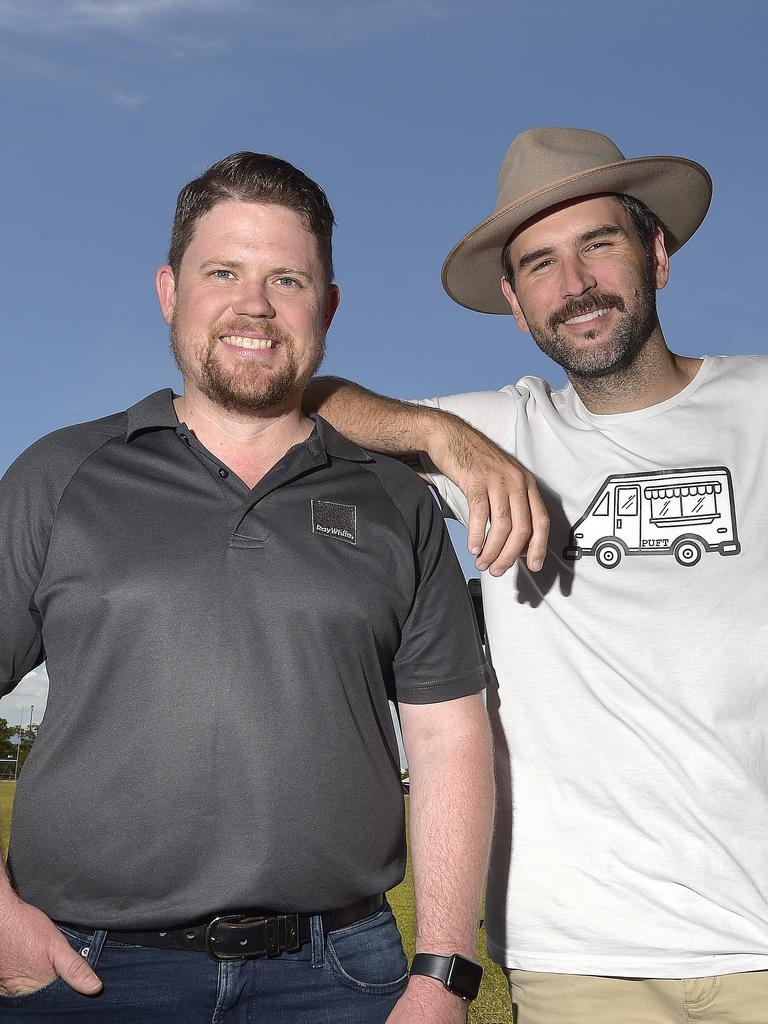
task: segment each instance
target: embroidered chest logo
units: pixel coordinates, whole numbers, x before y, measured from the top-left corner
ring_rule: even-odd
[[[311,503],[313,532],[355,545],[356,541],[356,523],[357,511],[356,506],[327,501],[312,499]]]
[[[565,559],[574,560],[591,554],[602,568],[615,568],[624,556],[670,554],[683,566],[695,566],[706,552],[714,552],[724,556],[740,554],[732,481],[728,467],[718,466],[609,476],[595,495],[585,512],[570,530],[569,546],[562,551]]]

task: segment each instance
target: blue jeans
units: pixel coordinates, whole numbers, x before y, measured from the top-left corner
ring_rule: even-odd
[[[239,962],[215,962],[204,953],[121,945],[106,941],[106,932],[84,933],[61,928],[73,947],[86,958],[104,983],[103,993],[91,998],[76,993],[58,978],[40,990],[21,996],[0,996],[0,1020],[28,1024],[138,1024],[358,1024],[383,1024],[407,984],[407,963],[392,911],[387,905],[366,919],[324,935],[320,917],[312,918],[312,941],[296,952]]]

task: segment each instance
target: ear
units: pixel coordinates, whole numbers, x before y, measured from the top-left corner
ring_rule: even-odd
[[[669,278],[669,257],[666,250],[664,239],[663,229],[658,227],[655,234],[652,245],[652,251],[655,261],[655,285],[657,289],[661,289],[665,287]]]
[[[162,314],[167,324],[171,324],[176,302],[176,287],[174,274],[170,265],[163,265],[156,271],[155,285]]]
[[[524,332],[529,333],[529,328],[521,307],[519,303],[515,292],[507,279],[504,277],[501,278],[501,289],[507,302],[510,306],[518,328]]]
[[[329,286],[324,318],[324,323],[326,330],[329,328],[340,302],[340,289],[335,283]]]

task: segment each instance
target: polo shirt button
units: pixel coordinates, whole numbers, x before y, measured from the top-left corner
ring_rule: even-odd
[[[218,472],[221,478],[224,479],[228,477],[229,473],[226,469],[222,468],[221,467],[218,471]]]
[[[179,434],[180,439],[186,444],[189,444],[189,440],[187,435],[183,432]]]

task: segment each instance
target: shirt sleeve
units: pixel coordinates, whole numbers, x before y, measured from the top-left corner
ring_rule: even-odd
[[[50,499],[42,466],[34,446],[17,459],[0,481],[0,605],[3,610],[0,619],[0,695],[7,693],[28,673],[45,659],[40,618],[34,605],[35,592],[43,570],[50,531]]]
[[[438,398],[418,400],[417,404],[451,413],[462,418],[505,450],[514,454],[514,440],[519,396],[517,391],[505,389],[499,392],[474,392]],[[460,522],[466,527],[469,522],[469,507],[465,496],[457,485],[435,467],[425,454],[422,458],[423,469],[439,498],[443,514]]]
[[[35,602],[39,584],[43,574],[59,502],[70,481],[87,458],[103,444],[124,432],[123,414],[60,429],[35,442],[14,462],[0,481],[0,656],[0,696],[10,692],[22,678],[45,660],[41,617]]]
[[[413,604],[402,631],[400,647],[393,664],[397,700],[402,703],[425,704],[454,699],[482,691],[486,685],[488,672],[466,584],[439,509],[426,488],[417,509],[413,534],[418,580]]]

